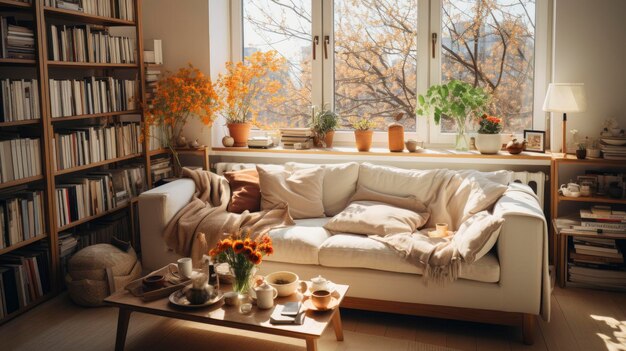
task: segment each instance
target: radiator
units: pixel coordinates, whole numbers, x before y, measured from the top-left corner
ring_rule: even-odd
[[[546,176],[544,172],[528,172],[513,172],[511,181],[528,185],[535,193],[539,199],[539,202],[542,207],[544,206],[544,198],[545,192]],[[254,168],[257,165],[253,163],[240,163],[220,162],[215,164],[215,173],[221,175],[225,172]]]

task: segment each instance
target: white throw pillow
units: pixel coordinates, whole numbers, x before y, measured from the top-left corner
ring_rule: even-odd
[[[355,192],[359,173],[359,164],[355,162],[349,162],[351,163],[331,164],[324,165],[325,173],[323,183],[323,203],[325,215],[330,217],[339,213],[345,209],[348,204],[351,197]],[[320,165],[291,162],[285,163],[285,169],[292,171],[316,167]]]
[[[374,201],[354,201],[346,209],[331,219],[323,228],[336,233],[349,233],[367,235],[375,235],[384,236],[401,233],[411,233],[423,225],[428,220],[429,213],[418,213],[405,209]]]
[[[472,263],[478,260],[488,253],[498,240],[499,234],[504,221],[503,217],[495,216],[486,211],[482,211],[472,216],[463,223],[461,225],[458,230],[454,235],[452,239],[456,244],[460,254],[467,263]]]
[[[324,217],[324,209],[322,201],[322,188],[324,172],[324,167],[319,167],[299,170],[292,172],[262,165],[257,165],[257,170],[259,174],[259,181],[262,198],[261,203],[261,210],[271,209],[282,203],[288,204],[290,216],[295,219]]]

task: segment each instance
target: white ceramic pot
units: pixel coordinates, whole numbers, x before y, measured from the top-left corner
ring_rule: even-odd
[[[476,148],[483,154],[496,154],[500,150],[502,146],[501,135],[499,134],[477,134],[475,139],[476,143]]]

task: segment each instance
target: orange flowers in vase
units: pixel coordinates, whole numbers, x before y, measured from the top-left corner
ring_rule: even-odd
[[[229,236],[229,237],[218,242],[215,248],[208,252],[217,262],[227,262],[234,277],[233,286],[233,290],[240,293],[247,293],[250,287],[250,279],[254,273],[256,266],[262,262],[262,256],[273,254],[273,248],[270,236],[264,235],[256,240],[251,239],[249,232],[240,231]]]
[[[213,123],[216,114],[221,108],[221,103],[211,79],[189,63],[188,67],[180,68],[177,73],[168,75],[157,82],[156,93],[150,105],[144,106],[145,118],[147,129],[146,135],[160,140],[172,151],[178,164],[178,158],[174,148],[181,135],[184,126],[191,119],[198,119],[206,126],[210,127]],[[161,130],[157,132],[152,126],[159,126]]]
[[[240,63],[226,62],[227,73],[219,75],[217,83],[220,94],[224,100],[223,112],[226,119],[230,134],[235,140],[234,146],[246,146],[250,128],[255,122],[260,110],[260,107],[267,103],[275,100],[275,96],[282,87],[281,82],[270,75],[270,73],[281,71],[285,68],[285,59],[279,56],[274,50],[265,52],[256,52],[247,57]]]

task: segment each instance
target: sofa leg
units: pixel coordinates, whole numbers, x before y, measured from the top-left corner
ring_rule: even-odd
[[[523,341],[525,345],[530,345],[534,344],[534,340],[535,326],[536,316],[531,314],[523,314],[522,319],[523,319],[522,324]]]

